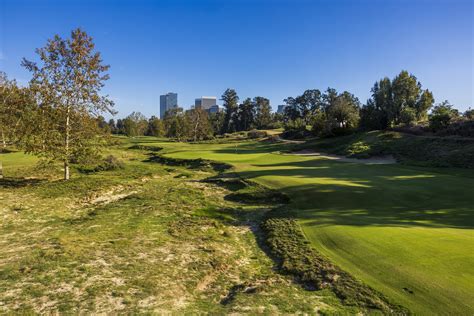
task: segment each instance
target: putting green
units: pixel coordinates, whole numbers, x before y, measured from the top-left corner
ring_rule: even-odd
[[[233,164],[240,175],[285,192],[291,197],[290,207],[297,210],[299,222],[312,245],[344,269],[385,294],[394,301],[407,307],[417,314],[474,314],[474,178],[471,173],[457,170],[419,168],[397,165],[368,165],[333,161],[320,157],[309,157],[282,155],[275,152],[285,146],[252,142],[217,144],[153,143],[145,144],[164,147],[165,155],[178,158],[204,158]]]

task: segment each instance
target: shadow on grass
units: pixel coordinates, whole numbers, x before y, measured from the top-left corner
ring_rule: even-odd
[[[224,148],[213,150],[213,153],[224,154],[252,154],[265,153],[269,153],[273,151],[285,150],[289,150],[293,146],[288,144],[274,143],[276,144],[262,143],[251,142],[247,143],[243,143],[239,144],[234,147],[231,146]]]
[[[470,229],[474,228],[474,197],[471,192],[474,185],[474,179],[464,178],[395,166],[368,166],[349,163],[329,162],[325,160],[309,160],[305,161],[265,165],[265,169],[239,172],[239,176],[248,179],[266,177],[281,182],[282,192],[292,198],[291,208],[297,210],[296,218],[305,220],[305,225],[395,226],[446,227]]]
[[[36,179],[16,178],[2,178],[4,179],[0,179],[0,188],[19,188],[38,184],[43,182],[46,180],[40,179]]]

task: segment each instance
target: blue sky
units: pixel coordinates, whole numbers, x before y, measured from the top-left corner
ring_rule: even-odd
[[[331,87],[352,92],[365,102],[375,81],[385,76],[394,77],[400,70],[405,69],[417,76],[425,88],[433,90],[437,103],[446,99],[462,110],[474,105],[473,72],[473,2],[469,0],[419,1],[398,0],[394,1],[371,0],[335,1],[272,0],[190,1],[46,1],[0,0],[0,69],[23,84],[31,77],[20,65],[21,58],[36,59],[34,49],[43,46],[55,33],[66,37],[73,28],[81,27],[94,37],[97,49],[102,53],[104,61],[111,65],[110,78],[104,90],[115,100],[119,118],[137,110],[148,116],[159,113],[159,95],[171,91],[179,93],[179,105],[187,108],[201,95],[220,96],[227,87],[236,89],[241,99],[261,95],[269,98],[274,109],[285,97],[298,95],[306,89]]]

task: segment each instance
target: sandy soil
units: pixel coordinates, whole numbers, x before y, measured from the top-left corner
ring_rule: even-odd
[[[328,159],[333,160],[344,162],[358,163],[363,164],[393,164],[398,163],[392,155],[386,156],[375,157],[364,159],[350,158],[343,156],[328,154],[317,152],[310,150],[306,149],[306,150],[297,151],[290,153],[290,155],[309,156],[316,156]]]

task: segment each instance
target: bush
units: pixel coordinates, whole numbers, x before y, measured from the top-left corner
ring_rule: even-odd
[[[400,115],[400,119],[401,123],[405,125],[405,126],[409,126],[413,125],[416,121],[417,117],[416,114],[416,110],[412,108],[408,107],[404,107],[401,112]]]
[[[284,138],[295,139],[299,139],[304,138],[310,134],[306,127],[306,122],[302,119],[298,118],[294,120],[289,120],[285,125],[283,134],[282,134]]]
[[[261,131],[257,130],[253,129],[255,130],[252,130],[247,133],[247,137],[251,139],[253,139],[262,138],[267,136],[267,133],[265,131]]]
[[[122,169],[124,166],[123,162],[119,160],[119,159],[112,155],[110,155],[103,159],[104,160],[100,163],[95,165],[81,165],[77,168],[79,172],[84,173],[90,173],[104,171],[110,171],[120,169]]]
[[[415,135],[419,136],[431,131],[425,126],[420,125],[416,125],[414,126],[400,126],[389,129],[391,130],[403,133]]]
[[[464,114],[464,117],[469,120],[474,120],[474,109],[469,108]]]
[[[110,155],[106,157],[100,167],[101,169],[101,171],[108,171],[113,170],[122,169],[124,166],[123,162],[119,160],[119,159],[112,155]]]
[[[430,128],[434,131],[438,131],[444,128],[448,127],[451,121],[459,116],[459,112],[455,109],[446,101],[434,107],[429,117],[429,124]]]
[[[324,112],[319,112],[313,117],[312,122],[312,133],[316,136],[318,136],[326,134],[326,130],[327,124],[326,125],[327,118]]]
[[[442,136],[455,136],[470,137],[474,137],[474,120],[469,120],[465,121],[459,120],[449,124],[446,128],[437,131],[435,135]]]

